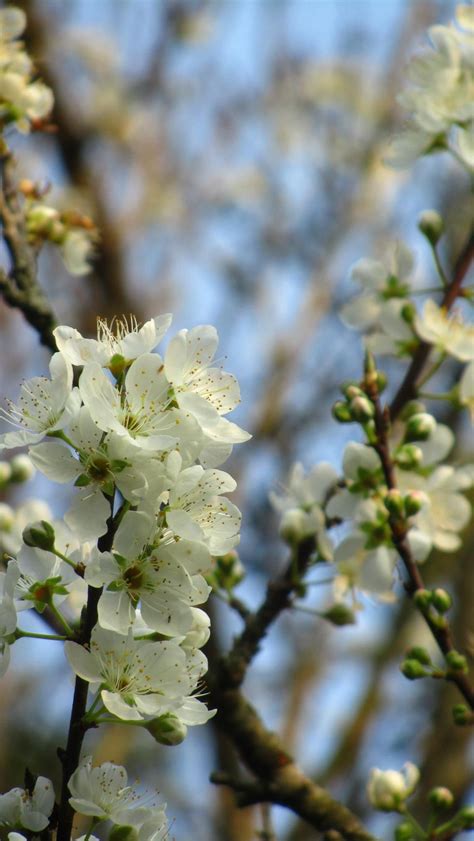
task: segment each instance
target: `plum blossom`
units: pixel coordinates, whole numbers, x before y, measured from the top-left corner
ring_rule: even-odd
[[[19,788],[15,788],[0,796],[0,825],[15,828],[21,828],[29,830],[36,834],[47,828],[54,804],[55,796],[52,781],[40,775],[36,781],[32,792]]]
[[[402,772],[391,770],[384,771],[378,768],[372,768],[367,786],[367,793],[370,803],[377,809],[384,811],[401,811],[405,801],[414,791],[419,780],[420,773],[417,767],[411,762],[404,763]]]
[[[148,320],[144,325],[140,326],[134,317],[113,320],[111,326],[103,319],[97,319],[97,340],[83,337],[77,329],[63,325],[57,327],[54,331],[54,335],[58,349],[71,364],[81,366],[89,362],[96,362],[100,365],[108,367],[113,359],[119,357],[129,364],[133,360],[146,353],[150,353],[162,339],[170,325],[172,320],[172,314],[164,314]]]
[[[0,572],[0,678],[4,675],[8,668],[10,660],[10,646],[7,638],[16,631],[17,623],[17,612],[14,598],[16,585],[20,576],[20,571],[16,562],[12,560],[9,563],[5,572]]]
[[[457,313],[448,313],[444,308],[440,307],[432,300],[428,299],[424,304],[422,315],[415,318],[415,329],[420,338],[429,343],[434,345],[437,350],[450,355],[464,362],[468,362],[474,359],[474,325],[465,323]]]
[[[18,406],[9,400],[9,412],[2,410],[3,418],[20,428],[18,432],[6,433],[0,436],[0,450],[30,444],[39,443],[47,434],[63,430],[74,418],[79,410],[81,398],[78,389],[72,386],[73,374],[71,365],[65,361],[61,354],[57,353],[51,357],[50,366],[51,380],[44,377],[36,377],[24,382],[21,387],[21,393]]]
[[[392,591],[394,569],[396,564],[397,554],[395,550],[383,545],[368,549],[367,535],[358,529],[350,533],[336,548],[334,554],[334,562],[336,569],[336,576],[334,582],[334,590],[337,598],[341,598],[349,592],[361,591],[385,601],[392,601],[394,597]]]

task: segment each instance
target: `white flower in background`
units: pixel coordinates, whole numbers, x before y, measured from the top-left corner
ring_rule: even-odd
[[[23,828],[31,831],[36,834],[47,828],[54,804],[55,796],[52,781],[40,775],[37,779],[32,793],[20,788],[15,788],[7,793],[0,796],[0,826],[4,826],[16,828]]]
[[[134,620],[136,608],[140,600],[143,620],[153,630],[172,636],[185,634],[192,626],[193,618],[190,607],[207,601],[210,590],[202,576],[196,574],[209,568],[211,559],[204,544],[184,540],[154,547],[152,543],[155,531],[153,518],[143,512],[129,512],[124,516],[114,539],[113,553],[104,553],[97,556],[96,561],[87,565],[85,576],[88,585],[105,588],[100,597],[98,608],[99,622],[102,627],[125,634]]]
[[[22,534],[25,528],[32,523],[44,520],[50,522],[53,517],[51,510],[47,504],[41,500],[37,499],[26,500],[14,510],[5,504],[0,504],[0,550],[6,554],[15,556],[22,546]]]
[[[18,406],[9,401],[9,413],[2,410],[1,415],[9,422],[19,427],[20,431],[0,435],[0,450],[39,442],[49,433],[64,429],[74,418],[80,407],[80,395],[78,389],[72,387],[73,377],[72,366],[57,352],[51,357],[50,366],[51,380],[44,377],[36,377],[24,382],[21,387],[21,393]]]
[[[155,716],[168,711],[194,692],[195,686],[189,677],[186,666],[186,653],[175,641],[165,642],[151,642],[134,639],[131,630],[124,636],[97,626],[93,629],[89,651],[81,645],[69,641],[65,643],[65,653],[74,672],[100,690],[102,701],[109,712],[123,720],[142,720],[148,716]]]
[[[270,500],[274,508],[281,513],[282,517],[280,527],[281,534],[289,539],[295,539],[300,540],[306,537],[316,536],[319,553],[327,560],[332,559],[332,544],[325,528],[325,519],[323,508],[329,492],[335,485],[338,479],[337,471],[328,463],[322,462],[311,469],[306,476],[302,463],[295,463],[290,471],[288,486],[283,494],[270,493]]]
[[[465,367],[459,383],[459,401],[468,408],[470,412],[472,421],[474,421],[474,360]]]
[[[424,560],[432,547],[447,552],[453,552],[460,548],[462,542],[458,533],[464,529],[471,517],[471,504],[461,492],[472,487],[474,477],[470,466],[458,468],[447,465],[443,465],[436,468],[427,476],[405,471],[398,471],[397,480],[400,490],[404,493],[411,491],[419,491],[423,496],[425,503],[419,513],[412,518],[413,527],[407,536],[424,542],[427,547],[423,558],[418,555],[417,560]]]
[[[413,793],[420,778],[420,771],[411,761],[404,764],[402,772],[391,770],[384,771],[375,767],[371,770],[367,788],[367,794],[370,802],[374,808],[383,811],[393,811],[397,812],[402,810],[405,800]]]
[[[158,807],[145,805],[144,800],[127,784],[128,780],[126,769],[122,766],[107,762],[99,766],[92,767],[92,757],[88,756],[84,758],[69,780],[68,785],[71,795],[69,802],[74,810],[83,815],[111,821],[116,825],[138,827],[147,821],[154,821],[157,831],[167,828],[167,823],[164,804]]]
[[[202,325],[189,330],[181,330],[171,340],[165,353],[164,368],[166,376],[173,389],[178,405],[187,412],[191,413],[209,438],[217,442],[228,443],[238,443],[248,440],[251,436],[235,424],[221,417],[236,408],[240,400],[240,390],[235,376],[211,366],[218,344],[218,337],[216,329],[209,325]]]
[[[393,574],[396,564],[397,554],[395,550],[382,545],[372,549],[367,549],[367,535],[359,531],[348,534],[337,547],[334,553],[334,562],[337,571],[334,583],[335,598],[341,598],[349,592],[360,591],[386,601],[391,601],[394,597],[392,592]]]
[[[74,275],[83,275],[90,272],[90,268],[89,261],[93,254],[94,247],[90,232],[85,229],[74,229],[68,231],[63,242],[60,244],[60,251],[66,267],[69,272]]]
[[[71,364],[82,366],[89,362],[96,362],[103,366],[109,366],[113,357],[119,357],[129,363],[141,355],[149,353],[155,348],[164,336],[172,321],[172,314],[166,314],[150,319],[141,328],[135,318],[131,316],[129,323],[126,318],[114,320],[110,325],[103,319],[97,319],[97,340],[85,338],[75,329],[64,325],[57,327],[54,331],[54,335],[58,349]]]
[[[408,301],[399,299],[386,301],[379,318],[377,329],[364,339],[366,348],[376,355],[389,355],[402,356],[410,353],[416,341],[416,335],[404,316]]]
[[[10,646],[6,638],[15,632],[17,625],[17,614],[14,600],[15,588],[18,580],[20,576],[20,572],[16,561],[10,561],[5,572],[0,572],[0,678],[4,675],[8,668],[10,660]]]
[[[416,317],[414,326],[419,337],[425,341],[435,346],[438,351],[448,354],[462,361],[468,362],[474,359],[474,325],[465,323],[459,315],[447,312],[444,308],[440,307],[432,300],[428,299],[424,305],[422,315]]]
[[[349,442],[346,446],[343,458],[343,470],[346,483],[346,487],[338,490],[330,499],[326,507],[326,514],[332,518],[349,519],[353,517],[362,501],[378,490],[383,483],[382,465],[379,456],[372,447],[356,442]]]
[[[474,63],[472,59],[474,46],[474,37],[467,20],[467,14],[462,12],[463,6],[457,16],[458,24],[466,29],[462,33],[453,26],[434,26],[429,29],[430,48],[413,57],[408,68],[408,86],[398,99],[402,106],[410,112],[411,119],[405,131],[393,141],[387,160],[394,166],[405,166],[410,164],[419,156],[451,144],[453,128],[464,127],[474,114]]]
[[[159,355],[146,353],[134,360],[127,372],[122,395],[113,385],[97,362],[86,363],[80,378],[79,386],[84,404],[89,410],[93,420],[103,432],[114,432],[147,451],[166,451],[176,446],[186,425],[186,419],[182,412],[171,407],[171,400],[169,394],[169,384],[163,372],[163,364]]]

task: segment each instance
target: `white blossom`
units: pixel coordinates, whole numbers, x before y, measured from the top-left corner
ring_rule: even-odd
[[[353,531],[336,547],[334,554],[334,562],[336,569],[336,577],[334,583],[336,597],[341,598],[348,592],[361,591],[387,601],[393,600],[392,586],[397,554],[395,550],[383,545],[371,549],[367,548],[367,535],[359,531]]]
[[[408,762],[404,764],[402,772],[391,770],[384,771],[378,768],[372,768],[367,786],[367,793],[370,803],[377,809],[384,811],[401,811],[405,800],[413,793],[420,778],[419,770],[413,763]]]
[[[23,828],[36,833],[40,832],[48,826],[55,798],[52,782],[43,776],[39,776],[35,783],[32,793],[20,788],[15,788],[7,793],[0,796],[0,826]]]
[[[20,576],[20,571],[16,562],[13,560],[9,562],[6,572],[0,572],[0,678],[4,675],[8,668],[10,660],[10,648],[8,640],[6,638],[15,632],[17,625],[17,613],[14,598],[16,585]]]
[[[97,340],[85,338],[75,329],[64,325],[57,327],[54,331],[54,335],[58,349],[71,364],[81,366],[89,362],[96,362],[103,366],[109,366],[113,357],[120,357],[128,363],[144,354],[150,353],[162,339],[171,323],[172,318],[171,314],[165,314],[148,320],[142,327],[132,316],[128,322],[126,318],[114,320],[110,326],[104,319],[97,319]]]
[[[459,383],[459,397],[460,401],[463,405],[467,406],[470,412],[472,420],[474,421],[474,360],[465,367]]]
[[[312,536],[316,536],[319,552],[329,560],[332,556],[332,544],[325,528],[325,519],[323,508],[329,492],[336,484],[338,477],[337,471],[328,463],[322,462],[311,469],[306,476],[302,463],[295,463],[290,472],[288,486],[285,492],[281,495],[274,492],[270,492],[270,500],[275,509],[281,513],[282,517],[280,528],[282,534],[290,534],[289,528],[297,540]]]
[[[462,361],[468,362],[474,359],[474,325],[464,323],[459,314],[447,312],[444,308],[440,307],[432,300],[428,299],[424,305],[422,315],[415,318],[415,329],[420,338],[435,346],[437,350],[448,354]]]

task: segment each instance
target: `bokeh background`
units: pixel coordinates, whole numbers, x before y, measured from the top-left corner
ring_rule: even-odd
[[[361,342],[338,320],[338,308],[352,293],[349,266],[361,256],[383,256],[392,240],[401,237],[417,252],[417,284],[430,288],[435,279],[427,248],[416,228],[417,213],[432,206],[448,219],[443,258],[449,271],[464,238],[470,202],[468,181],[443,155],[418,162],[410,171],[396,172],[382,163],[388,140],[404,121],[395,97],[403,85],[405,63],[431,23],[449,21],[455,6],[448,0],[158,0],[30,0],[20,3],[28,13],[27,39],[41,75],[56,92],[55,132],[16,139],[19,175],[54,184],[50,199],[91,214],[102,237],[90,277],[68,277],[56,253],[43,249],[39,274],[60,321],[93,334],[96,317],[134,313],[140,320],[172,310],[175,329],[211,322],[219,328],[224,366],[240,378],[243,402],[233,418],[254,434],[250,443],[236,447],[227,468],[240,482],[236,501],[244,513],[240,554],[248,573],[237,594],[251,606],[258,605],[268,579],[282,568],[287,552],[277,537],[277,520],[268,503],[268,492],[282,484],[293,461],[301,460],[307,468],[323,458],[340,467],[344,443],[358,433],[331,421],[330,409],[342,380],[361,374]],[[305,771],[341,797],[384,839],[391,836],[392,817],[370,814],[364,786],[371,766],[398,767],[409,759],[423,767],[423,779],[415,810],[423,817],[427,791],[434,784],[448,785],[462,803],[472,774],[464,731],[451,726],[450,708],[458,697],[445,682],[407,682],[397,670],[403,651],[414,640],[431,645],[404,598],[385,606],[365,598],[356,626],[337,630],[296,608],[281,616],[251,668],[244,688],[267,724],[278,731]],[[230,793],[207,782],[211,770],[235,770],[237,762],[232,746],[211,724],[192,730],[182,746],[165,749],[131,728],[109,727],[87,736],[86,749],[98,760],[125,763],[143,787],[163,792],[177,841],[254,841],[263,825],[260,807],[237,811]],[[21,641],[13,648],[13,663],[0,692],[0,792],[22,783],[24,766],[57,779],[54,747],[64,742],[73,681],[61,651],[50,643]],[[20,314],[0,303],[1,394],[16,395],[18,379],[47,370],[48,356]],[[461,556],[433,556],[425,570],[430,583],[448,584],[456,595],[455,626],[465,647],[474,580],[467,572],[469,534]],[[209,658],[226,648],[241,622],[224,604],[212,598],[213,638]],[[282,809],[272,809],[277,841],[310,841],[318,835]],[[35,495],[49,502],[60,515],[68,502],[40,477],[4,500],[14,504]],[[314,584],[301,604],[308,611],[330,601],[330,587]],[[396,363],[388,367],[395,387],[404,369]]]

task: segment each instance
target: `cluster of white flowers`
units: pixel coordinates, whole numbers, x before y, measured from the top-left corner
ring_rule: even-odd
[[[97,233],[89,217],[77,213],[67,212],[60,213],[56,208],[37,200],[29,200],[28,198],[25,207],[25,219],[29,242],[35,246],[41,245],[45,241],[51,242],[58,247],[67,270],[74,275],[80,275],[87,274],[90,270],[89,261],[93,255]]]
[[[25,30],[26,24],[25,12],[17,7],[13,6],[0,10],[0,126],[14,124],[21,133],[28,133],[34,121],[41,121],[50,114],[54,101],[51,89],[41,82],[33,79],[34,72],[31,60],[24,48],[24,44],[17,40]]]
[[[146,727],[155,739],[171,745],[183,740],[187,726],[205,723],[213,714],[195,695],[208,664],[200,649],[209,638],[209,618],[198,606],[207,600],[210,590],[204,575],[212,570],[213,558],[226,554],[238,544],[241,513],[225,496],[237,486],[230,474],[216,468],[228,457],[234,444],[251,436],[225,417],[241,399],[236,379],[213,364],[218,342],[216,330],[208,325],[180,331],[170,340],[163,358],[154,350],[171,324],[170,314],[151,319],[141,327],[134,321],[98,322],[98,340],[88,339],[70,327],[62,326],[54,330],[58,349],[50,363],[50,378],[37,377],[23,383],[19,401],[2,414],[19,428],[0,436],[0,450],[29,445],[29,459],[49,480],[75,484],[74,499],[63,521],[51,522],[48,509],[33,524],[30,509],[21,540],[18,527],[19,515],[8,518],[7,505],[3,514],[3,532],[10,535],[3,548],[12,556],[0,581],[0,637],[2,674],[8,666],[11,645],[17,637],[17,612],[26,608],[67,607],[77,618],[89,587],[99,589],[98,620],[87,646],[70,639],[64,644],[68,660],[75,674],[91,685],[95,721],[114,717]],[[78,782],[91,773],[88,765],[70,782],[76,808]],[[145,829],[138,837],[160,839],[155,819],[155,830]],[[108,534],[108,549],[104,552],[100,539]],[[74,366],[80,366],[77,382],[74,386]]]
[[[439,25],[429,28],[430,47],[412,58],[407,70],[409,86],[399,97],[399,103],[410,113],[410,120],[404,132],[393,141],[388,160],[393,166],[405,167],[420,156],[448,148],[457,155],[468,169],[474,169],[474,17],[472,5],[459,5],[456,12],[457,26],[452,24],[448,26]]]

